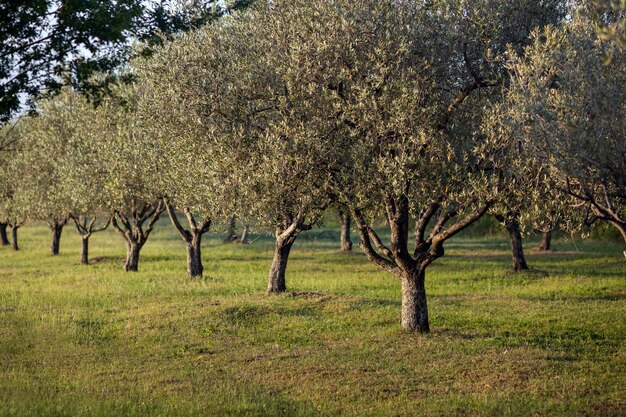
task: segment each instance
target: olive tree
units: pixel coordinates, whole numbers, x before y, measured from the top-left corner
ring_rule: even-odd
[[[20,126],[22,134],[21,141],[20,188],[23,196],[28,200],[27,207],[29,219],[46,221],[51,231],[51,240],[50,251],[51,255],[58,255],[62,231],[68,220],[71,209],[71,202],[64,190],[63,183],[63,176],[59,168],[66,156],[69,148],[68,140],[74,133],[76,126],[73,119],[75,117],[74,110],[66,98],[62,98],[42,101],[38,103],[39,114],[22,121]]]
[[[558,198],[574,209],[561,225],[570,228],[600,220],[614,224],[626,241],[626,220],[623,213],[626,199],[626,124],[623,119],[626,108],[626,52],[618,44],[600,39],[592,24],[582,16],[559,28],[551,28],[535,33],[534,42],[526,50],[525,57],[514,57],[509,66],[514,75],[501,116],[503,124],[509,125],[517,136],[529,158],[534,158],[543,170],[546,184],[558,194]],[[605,60],[605,56],[613,56],[612,60]]]
[[[2,140],[2,147],[0,150],[0,226],[6,235],[6,228],[11,228],[12,239],[11,244],[14,251],[19,250],[18,235],[18,229],[25,223],[24,205],[20,185],[21,174],[19,168],[21,155],[20,148],[21,143],[20,140],[21,135],[19,123],[6,123],[1,128],[0,133]],[[3,237],[2,245],[9,244],[8,239],[8,235]]]
[[[157,95],[150,106],[158,109],[155,118],[161,121],[159,128],[167,145],[177,147],[177,152],[169,153],[164,165],[173,168],[171,179],[164,178],[166,197],[184,211],[206,213],[207,218],[220,217],[228,220],[233,214],[257,225],[274,229],[276,237],[275,255],[268,278],[268,293],[286,291],[285,274],[289,254],[298,234],[313,227],[330,201],[327,191],[321,185],[319,146],[316,142],[322,131],[333,133],[328,121],[311,119],[313,101],[305,99],[311,81],[291,79],[294,61],[287,51],[279,52],[280,34],[274,29],[286,19],[279,13],[270,13],[267,5],[258,5],[249,11],[192,34],[182,35],[163,51],[163,65],[152,61],[146,65],[161,65],[160,78],[147,88],[148,93]],[[158,71],[146,70],[152,74]]]
[[[206,109],[216,103],[222,103],[224,92],[221,82],[228,73],[214,57],[216,51],[212,38],[217,31],[208,27],[198,32],[181,35],[166,45],[149,59],[134,61],[133,66],[138,78],[135,120],[140,129],[145,132],[144,158],[159,169],[145,174],[151,178],[153,195],[160,195],[171,222],[176,229],[187,249],[187,270],[189,277],[202,276],[204,268],[201,257],[201,239],[210,229],[213,224],[233,219],[232,214],[238,187],[230,174],[234,169],[226,155],[225,138],[218,135],[214,116]]]
[[[335,148],[334,153],[317,152],[324,167],[323,176],[350,212],[360,235],[360,246],[375,265],[398,276],[402,286],[402,327],[408,331],[430,331],[425,286],[425,270],[430,264],[444,255],[444,243],[486,214],[508,190],[520,192],[514,174],[507,169],[510,159],[516,157],[508,142],[484,134],[483,121],[489,107],[500,99],[508,74],[499,59],[509,43],[524,43],[532,27],[557,19],[563,13],[559,2],[523,2],[522,7],[502,1],[417,3],[407,2],[358,0],[329,2],[273,2],[274,17],[281,22],[273,25],[275,37],[281,41],[269,50],[290,66],[289,75],[307,94],[292,94],[290,82],[285,90],[285,103],[312,103],[307,114],[289,122],[297,127],[304,122],[321,150],[328,135]],[[379,230],[381,218],[390,230],[389,242],[385,243]],[[415,219],[413,248],[409,249],[411,219]],[[326,137],[323,129],[314,128],[334,123]]]
[[[162,198],[154,193],[151,173],[159,171],[150,157],[152,144],[137,117],[136,111],[139,85],[121,87],[115,94],[125,100],[107,99],[94,111],[90,125],[97,136],[99,162],[103,171],[103,191],[106,195],[105,206],[111,217],[111,224],[116,232],[125,242],[127,251],[124,271],[137,271],[140,252],[153,230],[155,225],[165,208]]]
[[[104,192],[104,180],[107,176],[101,161],[101,148],[98,144],[100,132],[95,129],[93,123],[96,118],[95,109],[84,97],[71,89],[66,88],[54,99],[58,106],[55,111],[64,111],[69,113],[66,123],[73,128],[63,139],[66,144],[66,150],[62,159],[57,162],[57,168],[62,186],[61,191],[68,201],[69,217],[73,223],[81,239],[81,247],[80,262],[86,266],[89,262],[89,239],[95,233],[105,230],[110,223],[110,217],[106,211],[107,196]]]

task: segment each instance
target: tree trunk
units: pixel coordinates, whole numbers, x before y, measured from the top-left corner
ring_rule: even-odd
[[[249,226],[248,224],[244,224],[242,234],[240,239],[240,243],[245,244],[250,243],[248,236],[249,232]]]
[[[124,270],[128,272],[137,272],[138,268],[139,258],[141,247],[138,243],[131,242],[127,242],[127,255],[124,267]]]
[[[340,247],[342,251],[351,251],[353,245],[351,239],[350,235],[351,223],[351,218],[349,214],[340,213],[341,227],[341,236]]]
[[[13,226],[12,229],[12,247],[14,251],[18,251],[19,250],[18,239],[18,234],[17,232],[19,228],[19,226]]]
[[[280,293],[286,291],[286,282],[285,278],[288,259],[291,248],[296,237],[294,237],[283,240],[278,238],[276,241],[274,258],[269,272],[267,293]]]
[[[50,253],[53,257],[59,254],[61,236],[64,225],[64,223],[60,223],[55,221],[55,222],[49,225],[51,232],[51,240]]]
[[[516,220],[512,220],[506,226],[509,233],[511,245],[512,253],[512,257],[514,270],[518,272],[524,270],[528,270],[528,267],[526,263],[523,250],[522,239],[519,224]]]
[[[236,220],[235,216],[232,216],[229,220],[229,225],[228,227],[227,234],[224,240],[225,243],[233,242],[237,240],[236,229]]]
[[[187,254],[187,270],[189,278],[202,277],[203,271],[203,267],[201,257],[201,242],[202,234],[195,234],[190,242],[186,242]]]
[[[81,264],[86,265],[90,264],[89,263],[89,240],[90,236],[86,235],[87,236],[81,236],[82,243],[81,256]]]
[[[401,277],[402,291],[402,307],[401,324],[403,329],[408,332],[412,332],[429,333],[429,328],[428,309],[427,304],[425,286],[425,270],[419,270],[413,273],[408,273]]]
[[[552,231],[542,232],[542,239],[539,246],[539,251],[548,251],[551,249],[551,245]]]
[[[7,223],[0,223],[0,245],[2,246],[6,246],[10,244],[7,234]]]

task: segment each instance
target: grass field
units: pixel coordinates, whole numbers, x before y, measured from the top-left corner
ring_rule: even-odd
[[[369,264],[358,248],[351,254],[339,253],[334,229],[315,230],[302,237],[293,249],[287,275],[288,294],[273,297],[264,295],[273,242],[268,238],[255,238],[253,245],[222,244],[220,235],[204,242],[205,278],[196,281],[186,278],[184,246],[164,220],[143,249],[138,274],[121,271],[124,249],[121,239],[110,231],[93,236],[90,250],[94,265],[79,265],[79,239],[73,228],[65,228],[59,257],[48,256],[49,231],[41,225],[21,229],[22,252],[0,248],[0,416],[158,416],[277,415],[290,416],[339,415],[370,416],[421,415],[626,415],[626,267],[619,244],[556,240],[557,253],[539,254],[530,250],[537,242],[527,242],[530,273],[512,274],[506,239],[456,239],[447,244],[447,253],[426,272],[432,334],[424,335],[404,334],[399,327],[400,291],[397,280]]]

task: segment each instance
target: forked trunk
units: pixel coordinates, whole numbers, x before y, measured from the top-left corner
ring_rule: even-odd
[[[269,272],[267,293],[280,293],[286,291],[286,271],[289,254],[294,241],[295,241],[295,237],[283,240],[277,239],[275,247],[275,252],[272,264]]]
[[[551,245],[552,231],[550,230],[551,231],[543,232],[542,237],[542,239],[539,246],[539,251],[548,251],[551,249]]]
[[[190,242],[186,243],[187,253],[187,271],[190,278],[198,277],[202,277],[203,271],[203,267],[201,257],[201,242],[202,234],[195,234]]]
[[[131,242],[127,242],[127,252],[126,261],[124,266],[124,270],[128,272],[137,272],[138,268],[139,258],[141,247],[138,243]]]
[[[351,251],[353,245],[351,239],[350,235],[351,223],[351,218],[349,214],[344,214],[340,214],[341,224],[341,236],[340,247],[342,251]]]
[[[49,225],[51,232],[51,238],[50,255],[55,256],[59,254],[60,246],[60,242],[62,231],[63,231],[64,223],[60,223],[55,221],[55,222]]]
[[[19,250],[18,239],[18,233],[19,226],[13,226],[12,229],[12,247],[14,251],[18,251]]]
[[[412,332],[429,333],[429,324],[428,311],[425,287],[425,270],[419,270],[414,272],[404,274],[401,278],[402,290],[402,309],[401,324],[403,329],[408,332]]]
[[[0,223],[0,245],[2,246],[6,246],[10,244],[7,233],[7,223]]]
[[[82,243],[81,256],[81,264],[86,265],[90,264],[89,263],[89,235],[85,235],[87,236],[81,236]]]
[[[524,270],[528,269],[525,259],[523,250],[522,239],[519,224],[516,220],[512,220],[506,227],[509,233],[512,253],[513,266],[514,270],[518,272]]]

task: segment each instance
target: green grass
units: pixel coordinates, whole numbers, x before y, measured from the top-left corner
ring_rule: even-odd
[[[123,242],[111,231],[93,236],[90,255],[97,261],[91,266],[79,266],[79,238],[69,226],[64,232],[60,257],[48,256],[48,229],[32,225],[21,230],[22,252],[0,248],[0,416],[81,416],[344,415],[367,416],[423,415],[626,415],[626,266],[618,243],[556,241],[557,253],[533,254],[534,241],[527,244],[530,273],[512,274],[507,245],[503,238],[457,239],[447,244],[447,254],[426,272],[432,332],[428,335],[403,334],[399,325],[400,303],[399,284],[392,276],[376,270],[357,249],[351,254],[339,253],[334,229],[314,230],[297,241],[290,260],[287,282],[291,294],[265,296],[266,275],[273,251],[270,238],[256,238],[252,245],[221,244],[221,235],[204,242],[205,278],[191,281],[186,276],[183,244],[164,221],[143,249],[138,273],[123,273]]]

